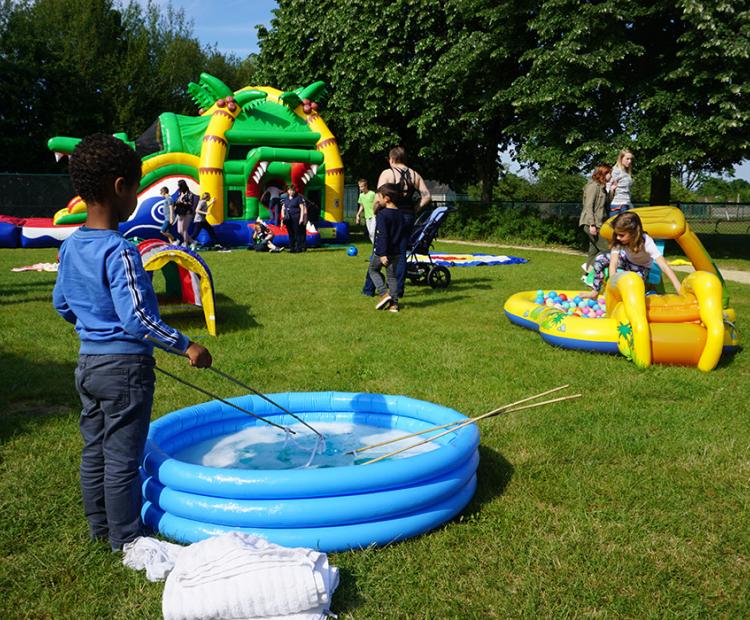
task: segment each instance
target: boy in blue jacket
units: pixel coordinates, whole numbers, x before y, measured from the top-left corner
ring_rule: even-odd
[[[382,185],[378,188],[376,202],[383,206],[376,213],[374,249],[370,259],[369,274],[379,298],[375,307],[379,310],[386,309],[392,312],[399,312],[398,295],[398,282],[396,274],[396,269],[400,253],[400,246],[406,229],[402,215],[396,204],[401,194],[400,187],[396,184],[388,183]],[[384,266],[386,273],[385,279],[380,271]]]
[[[137,249],[117,232],[119,223],[126,220],[136,207],[141,170],[140,158],[126,144],[110,135],[95,134],[82,139],[72,154],[69,168],[74,189],[87,204],[87,222],[61,245],[59,270],[53,294],[54,307],[63,318],[74,324],[80,339],[79,361],[75,373],[76,386],[83,405],[80,422],[83,445],[80,475],[84,509],[92,539],[109,541],[114,551],[142,534],[140,481],[138,470],[149,425],[155,382],[152,341],[185,353],[192,365],[200,368],[209,367],[213,361],[208,350],[162,322],[151,281],[144,269]]]

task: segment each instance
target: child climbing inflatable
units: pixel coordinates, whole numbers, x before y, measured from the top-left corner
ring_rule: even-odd
[[[646,284],[642,276],[630,270],[611,274],[602,300],[584,299],[582,291],[566,290],[541,295],[541,304],[536,291],[521,292],[511,296],[504,305],[505,314],[512,323],[537,331],[546,342],[560,347],[611,353],[621,353],[642,369],[655,363],[694,366],[706,372],[715,368],[723,354],[739,348],[739,338],[734,325],[736,315],[729,302],[721,274],[679,210],[671,207],[648,207],[629,211],[638,215],[645,234],[654,239],[670,239],[676,241],[696,270],[681,282],[667,275],[678,290],[677,294],[646,294]],[[615,244],[630,246],[630,241],[612,229],[613,219],[603,225],[601,233],[607,239],[616,238]],[[605,312],[589,311],[598,300],[602,302]]]

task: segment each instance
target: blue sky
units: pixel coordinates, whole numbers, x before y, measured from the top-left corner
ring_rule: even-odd
[[[203,44],[214,45],[223,53],[233,53],[241,58],[258,51],[256,26],[260,24],[268,27],[273,16],[272,10],[278,6],[276,0],[225,0],[220,3],[203,0],[171,0],[173,7],[183,9],[187,18],[193,22],[194,33]],[[750,160],[746,160],[736,171],[736,177],[750,181]],[[164,7],[168,4],[169,0],[157,0],[157,4]]]
[[[241,58],[258,51],[256,26],[260,24],[269,26],[273,16],[272,10],[278,6],[276,0],[224,0],[220,2],[208,2],[204,0],[172,0],[171,3],[174,8],[183,10],[188,20],[192,20],[194,34],[203,44],[214,45],[223,53],[233,53]],[[166,7],[168,0],[157,0],[156,4],[162,7]]]

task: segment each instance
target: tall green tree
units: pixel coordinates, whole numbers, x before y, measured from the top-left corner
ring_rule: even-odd
[[[543,171],[580,169],[600,160],[613,161],[619,148],[630,147],[635,153],[638,172],[651,174],[651,203],[669,202],[670,176],[681,167],[697,172],[724,172],[745,156],[750,148],[750,9],[749,0],[634,0],[628,3],[612,0],[584,2],[580,0],[539,0],[529,25],[537,41],[522,57],[530,64],[528,72],[514,83],[513,92],[520,120],[516,129],[525,138],[521,151],[523,158],[539,165]]]
[[[181,10],[161,6],[150,0],[144,4],[133,0],[121,3],[110,0],[2,0],[0,15],[0,170],[34,172],[59,170],[46,147],[47,138],[56,135],[82,136],[95,131],[125,132],[133,138],[146,129],[161,112],[195,113],[195,108],[187,92],[187,85],[207,69],[237,88],[244,85],[238,81],[251,77],[254,67],[251,60],[242,62],[235,57],[225,57],[213,48],[202,48],[192,33],[192,24]]]
[[[327,103],[326,119],[332,127],[343,153],[349,174],[373,178],[384,165],[387,149],[398,144],[405,146],[414,159],[419,151],[419,141],[414,120],[424,107],[424,76],[433,66],[435,57],[445,45],[445,15],[436,1],[398,0],[386,4],[373,0],[324,0],[314,3],[298,0],[281,0],[270,29],[259,29],[259,78],[284,90],[294,88],[320,79],[331,85],[331,96]]]
[[[509,88],[515,79],[524,74],[525,66],[518,60],[531,41],[526,25],[530,15],[525,3],[490,0],[450,0],[444,4],[449,35],[447,44],[432,68],[425,76],[425,107],[415,121],[424,144],[422,151],[433,163],[432,168],[438,178],[460,185],[475,181],[480,183],[482,200],[489,201],[501,172],[500,151],[507,149],[520,138],[509,130],[516,119]]]
[[[397,144],[404,145],[422,174],[457,186],[480,179],[484,198],[489,199],[500,172],[499,148],[511,142],[507,129],[515,117],[507,89],[522,69],[516,60],[524,46],[527,15],[511,1],[471,0],[397,0],[387,3],[368,0],[306,2],[302,0],[281,0],[270,29],[260,29],[259,75],[286,90],[321,78],[333,86],[326,115],[340,143],[349,174],[373,178],[384,167],[386,150]]]

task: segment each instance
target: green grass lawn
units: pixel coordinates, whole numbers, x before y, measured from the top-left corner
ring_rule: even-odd
[[[625,358],[554,349],[530,331],[511,325],[501,312],[504,299],[519,290],[577,287],[582,257],[527,250],[506,250],[530,260],[526,265],[452,269],[453,281],[446,291],[410,286],[400,314],[376,312],[373,300],[359,295],[367,262],[364,244],[358,257],[348,257],[344,247],[315,250],[302,255],[272,255],[243,251],[205,254],[217,288],[218,338],[208,337],[199,308],[163,308],[165,319],[211,348],[217,367],[266,392],[333,390],[402,394],[442,404],[471,416],[568,382],[585,396],[579,400],[492,419],[482,425],[477,494],[462,515],[431,533],[385,548],[330,554],[342,577],[332,608],[341,618],[744,617],[750,616],[750,406],[750,358],[742,351],[707,375],[691,368],[657,366],[640,372]],[[50,306],[55,273],[10,273],[10,267],[54,260],[55,250],[0,250],[0,340],[3,384],[0,429],[0,618],[159,618],[163,585],[147,582],[145,575],[123,567],[107,547],[88,542],[77,482],[80,444],[77,426],[78,401],[73,382],[78,337]],[[158,352],[158,364],[226,397],[240,389],[212,374],[188,368],[184,360]],[[202,396],[159,375],[153,417],[202,400]],[[727,283],[741,333],[746,334],[750,312],[750,285]],[[436,251],[494,251],[438,243]]]

